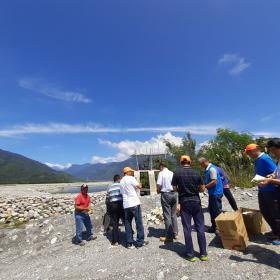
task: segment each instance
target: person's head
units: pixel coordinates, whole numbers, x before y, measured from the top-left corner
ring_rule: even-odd
[[[160,170],[161,171],[168,166],[164,163],[162,161],[159,166]]]
[[[186,155],[182,155],[180,159],[180,162],[182,166],[189,166],[191,164],[191,160],[190,156]]]
[[[202,158],[198,158],[200,159],[198,160],[201,167],[205,169],[207,168],[210,163],[210,161],[204,157],[200,157]]]
[[[260,146],[259,146],[256,144],[252,143],[252,144],[247,145],[245,149],[245,154],[246,154],[252,158],[254,159],[258,158],[261,153]]]
[[[119,183],[121,180],[121,176],[117,174],[113,177],[113,181],[116,183]]]
[[[125,167],[123,170],[124,175],[133,176],[134,170],[133,169],[129,167]]]
[[[87,195],[88,193],[88,185],[84,184],[81,186],[81,192],[83,195]]]
[[[270,139],[267,143],[267,147],[277,159],[280,159],[280,138],[274,138]]]

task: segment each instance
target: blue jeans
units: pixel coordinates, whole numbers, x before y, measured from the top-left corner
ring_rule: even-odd
[[[137,233],[136,246],[140,247],[144,245],[144,230],[142,218],[142,214],[140,205],[138,205],[138,206],[125,209],[125,225],[126,237],[126,241],[129,245],[134,243],[132,231],[132,223],[133,217],[135,220]]]
[[[222,199],[223,195],[219,195],[217,196],[213,195],[209,195],[209,200],[208,209],[210,214],[212,226],[213,229],[216,229],[216,224],[215,220],[222,212]]]
[[[194,255],[194,251],[191,232],[192,234],[192,222],[191,224],[192,218],[193,218],[196,231],[197,231],[197,238],[200,250],[200,255],[207,255],[206,247],[205,226],[204,221],[204,217],[200,201],[193,201],[189,200],[191,201],[185,201],[181,203],[181,217],[183,228],[185,240],[185,244],[188,258],[189,257],[193,257]]]
[[[74,240],[78,243],[82,242],[82,239],[83,225],[85,226],[87,235],[87,239],[90,239],[93,235],[92,229],[93,229],[90,217],[88,213],[81,212],[77,212],[76,210],[75,214],[76,232],[76,240]]]

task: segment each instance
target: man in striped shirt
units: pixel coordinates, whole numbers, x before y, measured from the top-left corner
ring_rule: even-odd
[[[121,178],[120,175],[115,175],[114,178],[114,182],[110,187],[109,185],[107,193],[108,205],[108,210],[113,228],[112,235],[112,245],[114,246],[118,246],[120,240],[119,239],[119,220],[124,216],[123,201],[122,195],[120,189],[121,184],[120,183]]]

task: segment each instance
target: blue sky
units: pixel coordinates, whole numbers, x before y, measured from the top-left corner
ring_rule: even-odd
[[[1,96],[0,127],[0,148],[23,154],[37,160],[54,164],[101,162],[124,159],[133,149],[145,150],[161,148],[162,134],[177,143],[186,130],[192,131],[199,143],[211,138],[217,128],[222,126],[240,131],[250,131],[259,135],[280,135],[278,126],[279,112],[280,38],[279,1],[231,0],[180,1],[146,0],[137,1],[129,0],[115,1],[31,0],[2,1],[0,12],[0,90]]]

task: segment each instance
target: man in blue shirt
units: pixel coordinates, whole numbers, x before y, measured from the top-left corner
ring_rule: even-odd
[[[223,189],[223,185],[221,177],[215,165],[211,163],[205,158],[200,158],[199,161],[201,167],[205,169],[205,187],[208,191],[209,196],[209,200],[208,209],[210,214],[212,226],[208,231],[210,233],[216,233],[216,224],[215,220],[222,212],[222,205]]]
[[[277,239],[280,234],[278,227],[277,221],[278,211],[277,201],[276,188],[275,184],[270,183],[265,185],[261,184],[259,186],[259,194],[258,192],[259,206],[260,210],[264,218],[271,228],[272,232],[271,239]],[[250,144],[246,146],[245,153],[253,159],[255,160],[255,174],[265,177],[272,174],[276,169],[276,164],[268,154],[261,152],[260,147],[255,144]]]

